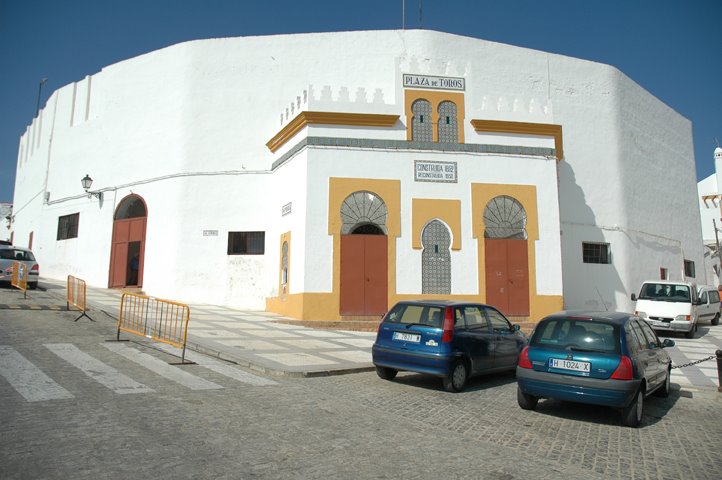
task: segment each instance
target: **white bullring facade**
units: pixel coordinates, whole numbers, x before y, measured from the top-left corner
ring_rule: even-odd
[[[430,30],[325,33],[199,40],[176,45],[108,66],[98,73],[55,91],[20,140],[12,228],[14,244],[33,247],[44,277],[64,279],[69,273],[96,287],[138,286],[151,295],[181,301],[264,309],[297,318],[325,320],[377,316],[398,300],[442,297],[492,303],[511,316],[535,320],[561,308],[632,309],[629,295],[647,278],[704,279],[704,264],[690,123],[612,66]],[[79,181],[87,175],[94,181],[86,194]]]

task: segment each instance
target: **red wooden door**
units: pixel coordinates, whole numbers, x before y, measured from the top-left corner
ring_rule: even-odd
[[[132,259],[129,256],[129,244],[136,242],[140,242],[139,264],[137,278],[137,286],[142,285],[142,279],[146,217],[130,218],[132,219],[117,220],[114,222],[111,254],[110,277],[109,285],[111,288],[128,286],[129,274],[129,263]]]
[[[500,239],[494,239],[486,238],[485,243],[486,277],[486,302],[496,307],[505,314],[525,316],[529,314],[528,252],[526,240]]]
[[[387,237],[380,235],[343,235],[341,238],[340,315],[379,315],[386,312],[388,300],[388,258]]]
[[[508,310],[508,315],[529,316],[529,286],[528,249],[527,240],[511,240],[506,240],[507,244],[508,286],[509,295]]]

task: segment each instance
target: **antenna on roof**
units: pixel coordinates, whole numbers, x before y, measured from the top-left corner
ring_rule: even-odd
[[[419,28],[422,29],[423,29],[423,15],[422,11],[423,7],[423,0],[419,0]]]
[[[402,0],[402,30],[405,30],[405,0]]]
[[[720,147],[720,145],[719,141],[717,137],[715,137],[715,140],[714,138],[717,147]]]

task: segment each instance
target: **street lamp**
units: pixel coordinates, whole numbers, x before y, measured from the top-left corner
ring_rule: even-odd
[[[94,196],[98,198],[98,199],[102,201],[102,192],[93,192],[89,190],[92,185],[93,181],[91,177],[87,173],[81,180],[81,184],[84,190],[88,193],[88,197],[90,198]]]

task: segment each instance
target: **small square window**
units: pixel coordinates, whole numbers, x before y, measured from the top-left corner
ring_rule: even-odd
[[[263,255],[265,252],[265,232],[229,232],[228,237],[228,246],[227,255]]]
[[[79,212],[74,214],[59,217],[58,222],[57,236],[57,240],[63,240],[73,238],[77,238],[78,234]]]
[[[601,243],[583,242],[583,263],[607,264],[611,264],[610,244],[606,243]]]
[[[694,278],[696,276],[695,271],[695,265],[694,261],[684,260],[684,268],[685,276],[688,277]]]

